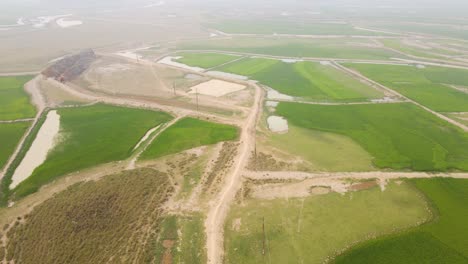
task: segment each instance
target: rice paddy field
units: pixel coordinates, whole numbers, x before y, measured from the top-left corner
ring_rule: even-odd
[[[160,246],[157,241],[161,224],[166,215],[162,207],[163,203],[171,196],[174,190],[166,174],[150,169],[140,169],[107,176],[97,181],[84,182],[73,185],[66,190],[57,194],[38,206],[26,216],[20,217],[13,224],[2,227],[9,232],[3,232],[8,238],[8,243],[0,245],[0,261],[5,261],[21,263],[99,263],[116,261],[142,263],[161,263],[161,259],[157,259],[155,252]]]
[[[331,65],[324,65],[314,62],[296,62],[292,63],[269,59],[253,58],[244,59],[217,69],[217,70],[241,75],[249,77],[284,94],[309,100],[328,101],[361,101],[383,97],[383,94],[373,88],[362,83],[336,68]]]
[[[237,128],[232,126],[205,121],[193,118],[183,118],[164,131],[153,141],[141,155],[141,159],[153,159],[167,155],[178,153],[182,151],[206,145],[209,145],[224,141],[229,141],[237,139],[239,135],[239,132]]]
[[[61,121],[59,135],[61,139],[58,143],[49,153],[45,162],[35,170],[31,176],[17,186],[13,191],[14,198],[19,198],[36,191],[42,185],[51,181],[56,178],[65,174],[94,166],[100,164],[115,161],[123,160],[130,157],[135,146],[148,130],[170,120],[171,116],[165,113],[146,110],[134,109],[99,104],[91,106],[76,108],[65,108],[57,110]]]
[[[2,170],[9,158],[13,153],[19,142],[31,124],[31,122],[17,122],[19,123],[14,123],[0,124],[0,171]]]
[[[304,198],[288,199],[260,200],[252,198],[234,206],[229,214],[225,228],[225,248],[226,254],[225,263],[321,263],[333,256],[342,249],[361,241],[377,236],[413,226],[419,222],[423,222],[430,217],[425,199],[407,181],[399,184],[391,182],[383,192],[377,187],[343,194],[331,193],[320,195],[312,195]],[[263,218],[265,231],[263,232]]]
[[[427,67],[422,69],[412,66],[381,65],[359,64],[347,64],[345,65],[360,72],[369,78],[374,80],[438,112],[468,112],[468,94],[452,87],[450,85],[468,87],[468,71],[460,69],[456,69],[439,67]]]
[[[267,55],[294,57],[300,58],[305,57],[328,58],[359,59],[377,59],[404,58],[406,57],[396,52],[387,50],[377,46],[369,40],[352,38],[341,38],[329,39],[325,38],[311,39],[285,39],[270,37],[257,38],[253,37],[233,37],[228,39],[203,40],[193,41],[185,41],[177,45],[177,49],[184,50],[212,50],[238,52]]]
[[[32,79],[32,76],[14,76],[10,77],[0,77],[0,120],[13,120],[27,118],[31,118],[35,116],[36,111],[34,107],[30,102],[29,96],[26,92],[23,87],[28,81]]]
[[[456,179],[437,178],[435,179],[416,179],[410,181],[415,185],[417,189],[421,191],[432,206],[434,216],[432,221],[402,233],[383,237],[378,239],[365,242],[357,246],[337,257],[334,263],[380,263],[384,264],[389,263],[468,263],[468,248],[466,244],[467,231],[466,226],[468,219],[468,180]]]
[[[280,103],[277,109],[277,114],[286,118],[291,125],[303,128],[340,134],[349,137],[359,144],[374,157],[373,162],[374,166],[383,169],[429,171],[468,171],[468,134],[460,129],[412,104],[407,103],[366,105],[347,105],[331,106],[311,105],[292,103]]]
[[[229,55],[225,54],[205,53],[178,53],[177,55],[182,57],[180,59],[176,59],[175,61],[181,63],[194,67],[200,67],[205,69],[214,67],[228,62],[240,58],[237,56]]]

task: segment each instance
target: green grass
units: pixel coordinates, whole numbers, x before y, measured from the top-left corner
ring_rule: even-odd
[[[447,86],[448,84],[453,85],[468,86],[468,71],[464,70],[439,67],[429,67],[422,69],[410,66],[386,65],[356,64],[345,64],[348,66],[360,72],[370,78],[436,111],[443,112],[464,112],[468,111],[468,94]]]
[[[433,221],[403,233],[369,241],[346,252],[338,257],[334,262],[339,264],[358,263],[455,263],[468,263],[468,248],[466,242],[468,235],[468,230],[465,225],[468,221],[468,180],[458,179],[447,179],[438,178],[434,179],[424,179],[412,180],[418,189],[422,191],[433,206],[436,216]]]
[[[362,40],[346,38],[330,39],[280,39],[272,37],[259,38],[247,37],[235,37],[230,39],[223,39],[204,41],[194,41],[182,42],[178,44],[177,49],[194,50],[214,50],[238,52],[279,56],[296,57],[310,57],[333,58],[358,59],[377,59],[404,58],[406,57],[398,53],[380,48],[370,48],[365,46],[373,43]]]
[[[403,170],[407,169],[419,171],[435,171],[468,170],[468,134],[460,129],[410,103],[365,105],[347,105],[331,106],[311,105],[292,103],[280,103],[277,109],[277,114],[286,118],[291,125],[311,129],[341,134],[349,137],[357,142],[374,157],[373,163],[376,167]]]
[[[205,53],[180,53],[176,55],[183,57],[175,61],[191,66],[196,67],[206,68],[205,69],[214,67],[228,62],[240,58],[237,56],[229,55],[225,54]]]
[[[419,57],[435,59],[447,59],[447,57],[442,56],[445,55],[450,56],[457,55],[457,53],[442,49],[430,49],[428,50],[411,46],[406,44],[400,40],[398,39],[384,39],[380,41],[386,46],[397,50],[398,50],[407,54]]]
[[[31,122],[17,122],[19,123],[14,123],[0,124],[0,170],[2,170],[11,155],[12,155],[20,140],[31,124]]]
[[[303,62],[289,63],[267,59],[245,59],[221,68],[218,70],[248,76],[284,94],[296,97],[301,97],[305,99],[316,100],[355,101],[365,100],[372,98],[379,98],[383,96],[382,93],[358,81],[339,70],[329,65],[323,65],[313,62]]]
[[[141,156],[142,159],[153,159],[167,155],[176,153],[193,148],[205,145],[209,145],[224,141],[235,140],[238,136],[239,133],[237,128],[232,126],[214,123],[192,118],[183,118],[164,131],[152,142]]]
[[[63,139],[49,154],[45,162],[35,170],[31,176],[16,187],[14,193],[16,199],[37,191],[40,186],[68,173],[91,167],[99,164],[126,159],[130,156],[133,148],[149,129],[167,121],[171,118],[167,113],[102,105],[95,105],[87,107],[58,109],[61,125],[60,133]]]
[[[315,23],[311,22],[303,23],[299,23],[282,19],[276,20],[226,20],[215,23],[208,24],[208,26],[227,33],[236,34],[287,34],[310,35],[379,35],[373,32],[354,29],[354,27],[350,24],[322,23]]]
[[[33,105],[30,104],[30,100],[27,93],[23,89],[25,83],[32,79],[32,76],[17,76],[13,77],[0,77],[0,120],[11,120],[34,117],[36,111]]]
[[[300,157],[309,163],[311,171],[370,171],[374,169],[372,163],[372,156],[358,144],[348,137],[337,134],[324,132],[302,128],[290,125],[288,133],[284,134],[271,133],[267,138],[266,144]]]
[[[171,241],[174,243],[169,250],[171,254],[174,263],[190,263],[197,264],[206,263],[205,239],[203,218],[201,214],[193,214],[195,215],[180,216],[172,215],[165,218],[162,223],[161,228],[161,234],[158,240],[156,248],[157,248],[155,255],[156,263],[164,263],[162,260],[165,250],[162,245],[164,241]]]
[[[361,191],[347,193],[343,195],[336,193],[312,196],[300,199],[250,200],[246,201],[241,205],[234,206],[226,222],[225,233],[226,240],[225,245],[227,263],[322,263],[329,257],[346,247],[370,237],[393,232],[397,229],[403,229],[425,220],[429,217],[429,213],[425,210],[426,202],[408,183],[404,182],[399,185],[395,183],[390,183],[384,193],[377,187]],[[265,217],[265,256],[262,255],[263,242],[262,221]],[[235,219],[241,219],[241,224],[239,230],[232,228]]]

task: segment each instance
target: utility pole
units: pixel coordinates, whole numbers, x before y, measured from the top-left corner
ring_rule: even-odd
[[[262,254],[264,257],[265,255],[265,219],[266,218],[262,217],[262,222],[263,238]]]

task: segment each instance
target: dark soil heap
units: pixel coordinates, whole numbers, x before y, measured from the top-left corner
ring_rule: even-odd
[[[97,58],[96,55],[92,49],[86,49],[76,54],[68,56],[58,61],[43,71],[42,74],[49,78],[53,78],[62,82],[67,82],[72,80],[76,78],[89,68],[89,67],[95,60]]]

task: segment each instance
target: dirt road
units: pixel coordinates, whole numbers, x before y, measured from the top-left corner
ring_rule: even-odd
[[[205,227],[207,236],[208,264],[217,264],[222,262],[224,252],[223,247],[223,232],[224,222],[228,212],[230,205],[233,201],[237,192],[241,186],[242,182],[242,173],[248,162],[249,157],[255,145],[255,137],[256,125],[261,109],[261,103],[263,95],[262,90],[259,86],[255,85],[255,97],[254,104],[242,128],[240,143],[237,156],[235,157],[232,169],[225,179],[224,184],[218,197],[212,202],[205,223]]]

